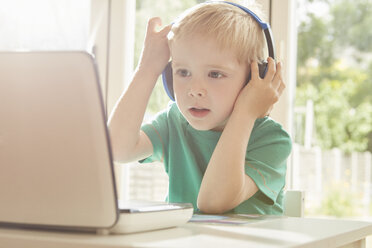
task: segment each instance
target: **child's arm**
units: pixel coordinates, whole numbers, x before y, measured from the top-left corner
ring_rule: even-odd
[[[171,26],[167,26],[158,32],[156,30],[156,26],[161,24],[160,18],[153,18],[148,21],[146,35],[140,61],[136,69],[131,83],[128,88],[119,99],[109,119],[108,123],[112,146],[114,161],[126,162],[143,159],[151,155],[153,151],[152,145],[148,137],[140,129],[148,102],[158,77],[165,67],[168,62],[170,56],[167,38],[167,34],[169,33]]]
[[[198,197],[198,206],[201,211],[207,213],[222,213],[232,209],[255,194],[259,190],[254,182],[245,172],[245,159],[248,142],[256,119],[265,116],[279,98],[285,86],[282,80],[280,62],[276,67],[273,59],[269,58],[269,68],[266,76],[262,80],[258,75],[258,70],[257,63],[253,63],[251,67],[252,75],[252,80],[242,90],[235,103],[233,111],[226,125],[213,153],[203,178]]]

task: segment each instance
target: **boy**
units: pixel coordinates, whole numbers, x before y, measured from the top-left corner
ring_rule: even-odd
[[[235,6],[221,2],[211,2],[198,5],[185,13],[173,26],[167,26],[159,31],[154,30],[162,22],[158,17],[149,20],[141,58],[131,83],[127,90],[120,98],[109,121],[109,127],[115,160],[122,162],[139,160],[143,162],[162,161],[169,176],[168,202],[191,202],[195,210],[207,213],[223,213],[228,212],[254,214],[282,214],[282,190],[285,184],[286,161],[291,149],[291,140],[281,126],[267,116],[273,105],[278,99],[285,87],[281,77],[281,63],[275,65],[274,59],[268,58],[268,71],[263,79],[259,77],[257,61],[261,61],[264,41],[262,31],[253,18]],[[150,124],[141,126],[148,101],[156,81],[168,62],[172,57],[173,81],[175,101]],[[246,84],[250,72],[250,82]]]

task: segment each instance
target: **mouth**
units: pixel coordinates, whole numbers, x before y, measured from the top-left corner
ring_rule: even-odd
[[[209,114],[210,110],[205,108],[201,108],[191,107],[190,109],[189,107],[189,111],[191,115],[195,117],[200,118],[204,117]]]

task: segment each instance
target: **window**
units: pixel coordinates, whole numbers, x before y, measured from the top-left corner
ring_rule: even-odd
[[[296,96],[294,112],[294,138],[295,144],[293,152],[293,187],[306,191],[305,215],[329,215],[339,217],[350,217],[371,216],[371,182],[372,122],[371,71],[372,33],[368,25],[372,20],[370,14],[372,7],[372,2],[360,0],[333,0],[329,1],[313,0],[297,1],[297,26],[298,34],[297,79]]]

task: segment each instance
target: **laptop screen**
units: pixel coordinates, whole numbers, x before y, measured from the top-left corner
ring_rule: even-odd
[[[94,58],[85,52],[0,52],[0,163],[0,223],[12,224],[78,227],[111,227],[118,219],[117,200],[112,162],[101,93]]]

